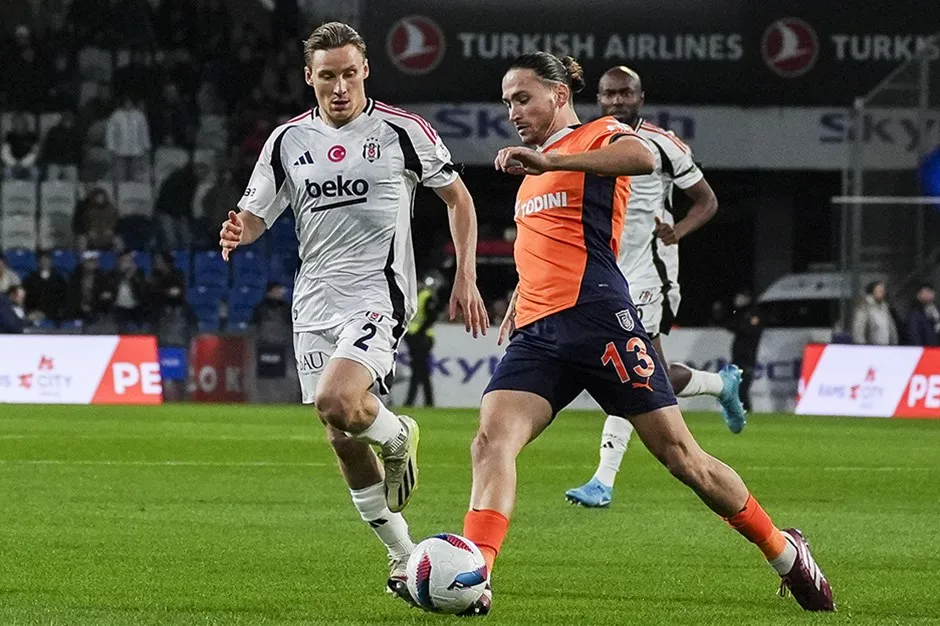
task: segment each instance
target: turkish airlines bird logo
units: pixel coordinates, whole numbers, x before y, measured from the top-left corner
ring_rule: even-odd
[[[424,16],[412,15],[399,20],[391,27],[387,39],[387,54],[394,65],[403,73],[415,75],[427,74],[438,66],[444,55],[446,48],[444,33],[436,22]]]
[[[770,69],[782,77],[793,78],[806,74],[815,64],[818,57],[819,47],[817,34],[809,24],[799,18],[783,18],[772,23],[764,33],[761,46],[763,58]]]

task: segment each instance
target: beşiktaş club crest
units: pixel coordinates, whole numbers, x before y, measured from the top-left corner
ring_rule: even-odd
[[[628,332],[632,332],[635,327],[635,322],[628,308],[617,312],[616,316],[618,321],[622,328]]]
[[[381,146],[377,138],[371,137],[365,140],[363,147],[362,156],[371,163],[373,163],[381,157]]]

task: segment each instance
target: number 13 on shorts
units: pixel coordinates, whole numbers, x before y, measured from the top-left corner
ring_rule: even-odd
[[[650,355],[644,342],[638,337],[632,337],[627,342],[625,346],[627,354],[635,357],[637,364],[628,370],[615,341],[607,343],[605,351],[601,358],[602,364],[606,366],[612,364],[621,382],[625,384],[631,382],[633,388],[645,388],[653,391],[649,382],[656,370],[655,359]]]

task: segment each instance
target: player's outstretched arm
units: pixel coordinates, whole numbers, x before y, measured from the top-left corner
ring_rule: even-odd
[[[457,267],[449,307],[449,318],[454,321],[458,314],[463,317],[466,330],[476,337],[481,333],[485,335],[489,324],[487,311],[476,284],[476,267],[477,223],[473,199],[459,175],[451,184],[434,189],[438,196],[446,203],[451,234],[454,242]]]
[[[252,243],[260,237],[266,230],[266,224],[261,218],[247,211],[240,212],[230,211],[227,219],[222,225],[220,232],[220,244],[223,259],[228,262],[232,251],[240,245],[246,245]]]

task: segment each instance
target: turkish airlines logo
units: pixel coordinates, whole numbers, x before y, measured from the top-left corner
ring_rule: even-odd
[[[792,78],[802,76],[813,68],[818,58],[819,46],[817,34],[807,22],[797,18],[783,18],[772,23],[764,33],[761,46],[763,58],[770,69],[781,77]]]
[[[387,53],[393,64],[403,73],[414,75],[424,75],[435,69],[441,61],[446,50],[445,35],[436,22],[424,16],[412,15],[398,20],[391,28],[388,34],[386,43]]]

